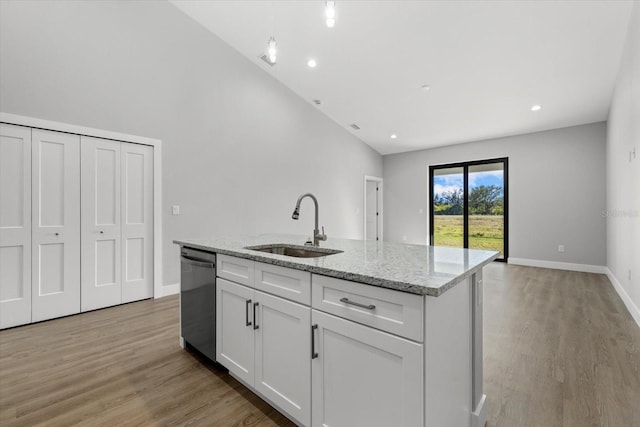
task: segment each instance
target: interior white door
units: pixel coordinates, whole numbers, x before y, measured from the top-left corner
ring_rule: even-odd
[[[121,150],[122,220],[122,303],[153,297],[153,170],[153,147],[135,144],[121,143]]]
[[[249,385],[254,386],[254,332],[253,304],[255,303],[254,290],[218,277],[216,281],[216,360]]]
[[[33,129],[32,136],[32,321],[39,321],[80,312],[80,136],[70,134]]]
[[[1,124],[0,129],[0,329],[31,323],[31,129],[15,125]]]
[[[256,313],[257,328],[255,332],[255,389],[303,425],[311,426],[311,351],[309,343],[311,331],[311,311],[309,307],[261,292],[256,290],[255,297],[259,304]]]
[[[120,142],[81,136],[81,244],[81,310],[86,311],[116,305],[122,303],[121,280],[121,265],[122,261],[121,250],[121,180],[120,167],[121,161]]]
[[[312,310],[312,324],[318,325],[314,341],[319,356],[312,361],[312,425],[331,427],[347,426],[352,427],[423,426],[423,349],[422,345],[328,314]]]
[[[378,190],[378,182],[374,181],[366,181],[366,231],[367,235],[365,237],[366,240],[378,240]]]

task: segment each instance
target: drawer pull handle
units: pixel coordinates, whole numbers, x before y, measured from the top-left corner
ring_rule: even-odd
[[[250,300],[246,300],[245,313],[246,326],[251,326],[252,324],[252,323],[249,319],[249,307],[252,301],[252,300],[248,299]]]
[[[254,322],[253,329],[255,330],[259,329],[259,327],[256,316],[256,309],[260,303],[256,302],[253,305],[253,324]]]
[[[344,297],[340,299],[340,302],[347,304],[353,305],[359,307],[370,310],[375,310],[376,306],[372,304],[367,305],[352,301],[345,297]]]
[[[319,358],[318,357],[318,353],[316,352],[315,345],[315,336],[314,331],[318,329],[318,324],[314,324],[311,328],[311,359]]]

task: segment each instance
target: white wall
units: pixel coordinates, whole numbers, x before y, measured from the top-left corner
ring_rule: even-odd
[[[166,285],[179,282],[178,253],[172,239],[238,233],[290,232],[310,235],[313,228],[313,209],[311,201],[304,201],[299,222],[290,218],[298,194],[309,191],[319,198],[321,223],[330,237],[362,238],[363,175],[382,175],[382,157],[339,126],[168,3],[145,1],[68,1],[32,2],[0,1],[0,111],[27,116],[161,139],[163,143],[164,255],[164,280]],[[181,216],[170,216],[172,204],[181,204]]]
[[[609,215],[607,219],[607,265],[613,275],[612,282],[624,290],[620,294],[640,326],[640,153],[640,4],[636,3],[633,10],[624,52],[609,115],[606,152],[607,164],[607,211]],[[635,159],[628,156],[635,149]]]
[[[438,148],[384,156],[385,203],[385,240],[402,242],[406,235],[406,242],[426,244],[428,236],[429,165],[434,165],[502,157],[509,157],[509,258],[603,266],[606,264],[605,243],[605,153],[606,123],[591,124]],[[559,244],[565,244],[566,252],[560,253],[556,250]]]

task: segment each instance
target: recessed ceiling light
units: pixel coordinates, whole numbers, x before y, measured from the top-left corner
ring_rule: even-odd
[[[397,135],[395,134],[393,134],[389,137],[392,139],[396,139],[397,137]]]
[[[311,68],[315,68],[317,64],[316,60],[314,59],[309,59],[307,63],[307,65]]]
[[[430,90],[430,86],[425,84],[426,85],[422,85],[421,88],[421,89],[425,91],[429,91]]]
[[[536,104],[531,107],[531,111],[537,111],[541,110],[542,107],[541,106]]]

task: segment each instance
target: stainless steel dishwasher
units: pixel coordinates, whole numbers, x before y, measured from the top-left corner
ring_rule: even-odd
[[[181,335],[185,342],[213,361],[216,360],[216,273],[215,265],[216,259],[215,254],[189,248],[181,247],[181,280],[180,301]]]

